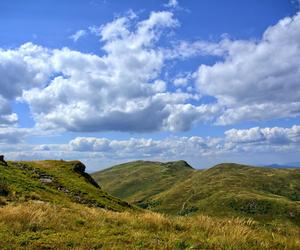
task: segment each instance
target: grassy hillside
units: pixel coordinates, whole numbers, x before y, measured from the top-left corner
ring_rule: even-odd
[[[125,183],[137,183],[142,174],[147,183],[151,181],[151,196],[148,195],[148,186],[138,185],[134,185],[144,208],[147,207],[154,211],[167,213],[168,214],[191,215],[197,213],[202,213],[215,216],[240,216],[251,217],[261,221],[287,220],[300,225],[300,169],[283,169],[261,168],[235,164],[221,164],[209,169],[200,171],[193,170],[189,170],[187,174],[182,175],[180,170],[176,169],[177,174],[172,177],[173,179],[167,185],[163,182],[166,178],[163,171],[157,171],[159,163],[152,164],[148,163],[146,167],[142,166],[143,162],[134,164],[130,163],[130,171],[128,171],[127,165],[120,165],[98,173],[94,175],[95,179],[101,183],[104,189],[128,200],[132,199],[132,196],[128,196]],[[152,193],[153,187],[158,187],[161,192]],[[148,172],[141,173],[145,167]],[[118,174],[116,175],[112,174],[115,170]],[[136,170],[139,174],[134,174]],[[113,186],[109,185],[113,182]]]
[[[38,161],[34,162],[9,162],[7,167],[0,163],[0,249],[126,249],[271,249],[300,249],[300,227],[290,223],[274,222],[266,224],[249,219],[211,216],[200,214],[192,216],[179,216],[159,214],[148,210],[137,209],[126,203],[105,193],[91,177],[84,172],[85,168],[83,164],[77,161]],[[186,182],[192,183],[196,181],[200,172],[194,170],[184,162],[177,162],[164,164],[146,162],[142,169],[146,169],[154,182],[144,179],[145,185],[139,182],[135,185],[153,190],[145,194],[152,199],[165,199],[166,204],[158,202],[153,203],[154,208],[164,211],[166,206],[176,210],[168,199],[175,198],[174,192],[181,194],[176,198],[184,197],[185,191],[178,188]],[[133,172],[132,163],[117,167],[117,172],[125,166],[137,176],[142,176],[146,178],[142,171]],[[134,197],[142,197],[132,189],[130,194]],[[284,194],[297,199],[291,190]],[[215,173],[210,174],[218,176],[219,168],[214,168]],[[154,175],[150,170],[153,164],[156,171]],[[163,180],[160,188],[156,188]],[[291,187],[296,184],[292,180]],[[191,204],[186,204],[187,209]]]
[[[95,181],[85,171],[85,167],[81,162],[77,161],[65,162],[67,161],[37,161],[35,162],[8,162],[7,166],[0,163],[0,205],[4,205],[8,203],[15,203],[33,200],[37,202],[50,202],[50,203],[67,205],[74,202],[79,203],[86,204],[90,206],[105,208],[117,211],[121,211],[132,208],[129,204],[109,195],[101,189]]]
[[[195,170],[184,161],[169,162],[167,163],[144,161],[136,161],[115,166],[93,174],[92,175],[96,181],[113,195],[143,207],[145,200],[149,201],[154,196],[172,187],[176,183],[181,182],[190,176]]]

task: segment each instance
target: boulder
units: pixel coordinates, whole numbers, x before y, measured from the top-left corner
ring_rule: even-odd
[[[5,165],[3,166],[7,166],[7,163],[4,159],[4,155],[0,155],[0,164]]]
[[[73,163],[73,167],[74,171],[78,172],[79,173],[85,173],[86,166],[81,162],[79,161],[74,161]]]
[[[82,175],[86,180],[87,181],[94,186],[98,188],[100,188],[100,187],[96,181],[88,174],[85,171],[86,167],[82,162],[78,161],[72,161],[73,169],[74,171]]]

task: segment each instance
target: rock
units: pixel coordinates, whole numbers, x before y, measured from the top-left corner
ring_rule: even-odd
[[[74,163],[73,167],[74,171],[78,172],[79,173],[85,173],[85,170],[86,166],[82,163],[79,161],[74,161]]]
[[[43,183],[52,183],[52,179],[48,178],[40,178],[40,181]]]
[[[89,174],[85,173],[86,166],[81,162],[79,161],[74,161],[72,162],[73,166],[72,165],[73,169],[73,170],[83,176],[86,180],[87,181],[94,186],[98,188],[100,188],[100,186],[98,184]]]
[[[0,155],[0,163],[5,166],[7,166],[7,163],[4,159],[4,155]]]

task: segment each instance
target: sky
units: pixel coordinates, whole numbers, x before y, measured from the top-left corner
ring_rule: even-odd
[[[206,168],[222,162],[235,162],[256,165],[300,163],[300,2],[295,0],[204,0],[200,1],[182,0],[127,0],[43,0],[1,0],[0,5],[0,153],[10,160],[77,159],[85,163],[89,172],[99,170],[118,163],[136,160],[170,161],[184,159],[196,168]]]

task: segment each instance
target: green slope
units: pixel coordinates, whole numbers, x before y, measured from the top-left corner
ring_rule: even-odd
[[[106,190],[113,195],[143,207],[146,200],[149,201],[154,196],[172,187],[175,183],[180,182],[192,175],[196,171],[184,161],[169,162],[167,163],[144,161],[136,161],[118,165],[108,169],[92,174],[93,178]]]
[[[168,178],[155,168],[161,165],[158,163],[148,163],[147,167],[142,166],[130,163],[130,171],[128,171],[128,164],[120,165],[98,173],[94,175],[95,179],[100,182],[105,190],[112,193],[117,196],[131,200],[133,196],[128,196],[127,183],[138,183],[140,176],[149,181],[153,181],[150,187],[151,193],[149,197],[149,185],[135,185],[131,186],[131,194],[138,194],[139,199],[143,200],[143,206],[155,211],[171,214],[176,214],[185,215],[199,213],[203,213],[215,216],[243,216],[265,221],[282,220],[288,220],[300,225],[300,169],[283,169],[261,168],[235,164],[221,164],[209,169],[200,171],[193,170],[189,170],[187,174],[181,175],[181,170],[177,169],[170,182],[166,185],[164,181]],[[152,192],[154,187],[157,187],[156,193]],[[144,167],[147,171],[143,172]],[[117,174],[112,174],[116,171]]]
[[[109,195],[101,189],[97,183],[93,180],[91,176],[85,173],[85,166],[79,161],[38,161],[34,162],[8,162],[7,167],[0,162],[0,205],[4,205],[10,203],[15,203],[33,200],[37,202],[48,202],[57,204],[66,205],[73,203],[80,203],[95,207],[105,208],[116,211],[121,211],[130,209],[131,205],[119,199]]]

